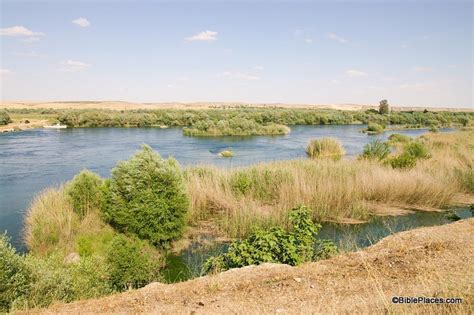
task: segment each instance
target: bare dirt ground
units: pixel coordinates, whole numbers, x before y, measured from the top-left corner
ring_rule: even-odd
[[[26,123],[23,121],[14,121],[4,126],[0,126],[0,133],[5,132],[9,132],[21,130],[33,129],[37,128],[41,128],[45,125],[48,124],[48,120],[40,119],[30,119],[28,123]]]
[[[30,313],[61,313],[82,314],[115,313],[127,314],[136,313],[171,314],[255,314],[366,313],[472,313],[474,300],[474,218],[442,226],[417,229],[393,235],[366,249],[358,252],[343,254],[328,260],[292,267],[286,265],[268,264],[237,269],[176,284],[165,284],[153,283],[141,289],[94,300],[88,300],[67,304],[57,304],[45,310],[30,311]],[[463,298],[463,303],[438,305],[426,304],[395,304],[391,302],[393,296],[458,297]]]
[[[248,107],[274,108],[274,107],[285,108],[310,108],[325,109],[348,110],[366,110],[371,108],[378,109],[378,105],[362,104],[294,104],[272,103],[253,103],[231,102],[204,102],[182,103],[177,102],[159,103],[141,103],[118,101],[67,101],[43,102],[39,101],[35,102],[19,101],[1,101],[0,108],[41,108],[64,109],[98,109],[121,110],[146,109],[198,109],[221,108],[228,108],[245,106]],[[474,111],[474,108],[427,108],[431,111]],[[392,106],[392,109],[396,111],[405,110],[423,111],[427,107],[406,107]]]

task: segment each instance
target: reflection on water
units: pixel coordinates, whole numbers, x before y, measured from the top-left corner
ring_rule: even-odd
[[[341,251],[354,251],[371,245],[377,242],[381,239],[391,234],[412,229],[419,227],[441,225],[453,222],[453,218],[457,217],[461,219],[469,218],[473,216],[473,210],[462,208],[446,212],[431,212],[417,211],[411,214],[401,216],[387,217],[376,217],[364,224],[347,224],[325,223],[319,233],[317,238],[324,239],[329,239],[333,241]],[[190,247],[179,254],[171,254],[167,256],[167,265],[162,274],[166,282],[178,282],[190,279],[201,275],[203,264],[208,257],[227,251],[228,244],[222,243],[213,243],[206,242],[205,244],[193,243]]]
[[[375,136],[369,136],[360,132],[362,125],[351,125],[347,126],[293,126],[290,134],[283,136],[272,136],[200,138],[183,136],[180,128],[159,129],[151,128],[103,128],[52,130],[42,129],[11,133],[0,134],[0,232],[7,230],[15,246],[21,249],[20,237],[23,213],[36,193],[49,186],[58,185],[70,179],[83,168],[87,168],[105,177],[109,176],[111,170],[119,160],[128,159],[144,142],[165,157],[172,155],[183,165],[202,164],[212,164],[224,167],[235,167],[265,161],[305,158],[305,147],[311,138],[324,137],[335,137],[342,142],[349,156],[354,156],[360,153],[364,145],[376,138],[386,139],[393,131]],[[232,158],[220,158],[217,153],[225,149],[231,149],[236,155]],[[405,130],[396,132],[418,137],[427,130]]]

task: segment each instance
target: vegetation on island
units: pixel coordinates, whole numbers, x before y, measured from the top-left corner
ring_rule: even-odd
[[[338,125],[375,123],[381,126],[397,126],[413,128],[432,127],[467,126],[474,117],[474,112],[389,111],[388,103],[379,105],[379,110],[371,109],[363,111],[350,111],[323,109],[259,108],[246,107],[236,108],[206,109],[195,110],[187,109],[139,110],[120,111],[93,109],[8,109],[8,114],[43,116],[48,119],[55,120],[70,127],[154,127],[161,128],[165,126],[174,127],[183,127],[183,133],[190,136],[257,135],[280,135],[290,132],[285,126],[304,125]]]
[[[319,158],[327,158],[335,160],[340,160],[345,153],[344,149],[340,142],[336,139],[332,138],[323,138],[319,139],[314,139],[310,141],[306,149],[306,152],[309,157],[314,159]]]
[[[219,153],[218,155],[222,157],[228,158],[229,157],[233,157],[234,155],[233,151],[231,150],[224,150],[220,152]]]

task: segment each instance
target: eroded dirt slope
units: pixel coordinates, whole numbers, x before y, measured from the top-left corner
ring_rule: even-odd
[[[298,314],[319,313],[389,312],[400,313],[471,313],[474,300],[474,218],[438,227],[422,228],[393,235],[384,239],[375,245],[359,252],[344,254],[329,260],[293,267],[285,265],[268,264],[231,270],[217,275],[204,277],[181,283],[168,285],[155,283],[144,288],[100,299],[82,301],[69,304],[57,304],[46,310],[39,310],[32,313],[72,313],[76,314],[117,313],[194,314],[265,314],[292,313]],[[451,297],[462,297],[465,301],[459,305],[397,305],[391,303],[392,296],[406,296]]]

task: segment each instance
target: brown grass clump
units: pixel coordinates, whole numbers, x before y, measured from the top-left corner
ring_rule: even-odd
[[[327,158],[335,160],[340,160],[345,153],[344,149],[340,142],[336,139],[332,138],[322,138],[320,139],[314,139],[310,141],[306,149],[308,156],[314,159],[319,158]]]

